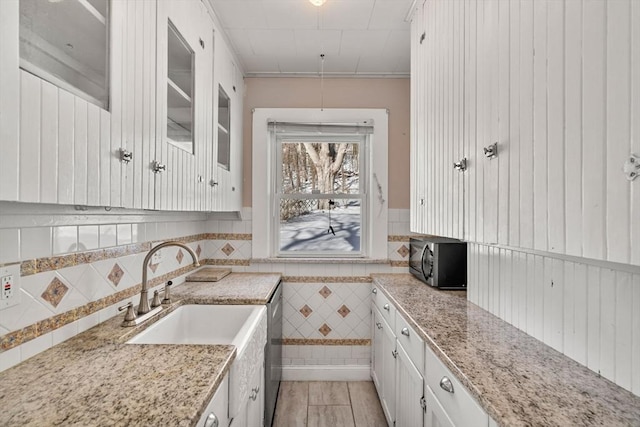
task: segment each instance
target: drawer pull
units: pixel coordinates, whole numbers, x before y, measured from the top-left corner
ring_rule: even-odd
[[[441,380],[440,383],[440,387],[444,390],[448,392],[453,394],[454,390],[453,385],[451,381],[448,377],[444,376]]]
[[[401,334],[405,335],[405,336],[409,337],[410,334],[408,328],[407,329],[406,327],[401,330]]]
[[[388,303],[384,305],[383,308],[385,310],[390,311],[390,307]]]
[[[217,427],[219,426],[219,422],[217,417],[212,411],[207,417],[205,420],[204,427]]]
[[[372,291],[373,294],[377,294],[377,288],[373,288]]]

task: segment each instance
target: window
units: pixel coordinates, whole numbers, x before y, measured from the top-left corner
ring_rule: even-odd
[[[387,208],[386,204],[387,178],[387,110],[373,109],[271,109],[255,108],[253,118],[253,180],[252,249],[254,258],[289,257],[363,257],[379,259],[387,259]]]
[[[194,74],[194,52],[169,20],[168,29],[168,41],[167,45],[168,55],[167,100],[167,136],[169,143],[193,154],[193,90]]]
[[[271,123],[271,132],[276,141],[278,172],[275,191],[278,210],[274,226],[276,247],[275,252],[279,255],[361,255],[367,234],[363,229],[368,207],[365,190],[366,186],[366,168],[366,141],[372,128],[367,126],[305,124],[290,124]]]
[[[109,63],[108,52],[109,4],[107,0],[80,0],[64,1],[20,0],[20,64],[21,68],[100,107],[108,110],[108,75]]]

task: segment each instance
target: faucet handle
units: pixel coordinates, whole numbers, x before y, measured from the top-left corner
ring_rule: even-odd
[[[130,322],[135,320],[136,316],[135,312],[133,308],[133,304],[130,300],[126,305],[119,307],[118,308],[119,311],[127,310],[124,320],[126,322]]]
[[[158,290],[155,290],[154,293],[153,299],[151,303],[151,308],[153,308],[157,307],[161,305],[161,303]]]
[[[162,301],[162,304],[166,305],[171,304],[170,289],[170,285],[171,287],[173,283],[172,281],[168,281],[165,285],[164,292],[164,297]]]

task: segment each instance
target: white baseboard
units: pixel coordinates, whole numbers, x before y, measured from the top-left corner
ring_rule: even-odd
[[[370,365],[291,365],[287,366],[283,366],[282,380],[287,381],[367,381],[371,380],[370,369]]]

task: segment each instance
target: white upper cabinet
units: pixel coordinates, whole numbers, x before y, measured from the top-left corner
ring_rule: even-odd
[[[242,130],[243,96],[244,84],[243,77],[221,35],[217,34],[215,50],[216,56],[214,76],[214,85],[217,93],[214,98],[215,112],[215,136],[217,140],[216,149],[214,153],[213,176],[214,185],[212,186],[214,205],[214,210],[226,212],[241,210],[242,202]]]
[[[640,240],[640,201],[639,180],[630,181],[622,170],[633,155],[640,156],[640,140],[634,130],[640,126],[640,63],[633,59],[640,57],[640,4],[633,0],[606,1],[532,1],[508,2],[493,0],[455,2],[435,0],[422,5],[424,41],[416,45],[420,12],[414,15],[412,74],[412,177],[418,190],[422,185],[426,208],[419,209],[420,193],[412,190],[412,231],[462,238],[469,241],[509,246],[636,265],[640,265],[640,246],[631,243]],[[466,157],[467,171],[451,175],[453,164]],[[491,156],[492,147],[497,147],[497,156]]]
[[[463,125],[464,113],[462,30],[464,16],[461,2],[435,2],[422,3],[414,14],[412,22],[412,129],[414,133],[411,145],[412,184],[415,189],[412,193],[411,226],[414,232],[463,238],[464,212],[464,185],[462,171],[454,168],[454,163],[460,163],[463,169],[465,161]]]
[[[211,119],[209,115],[212,94],[211,85],[213,69],[213,47],[211,41],[212,26],[205,7],[201,2],[182,2],[167,0],[158,2],[157,37],[157,63],[156,72],[157,92],[156,107],[157,117],[155,153],[150,165],[155,181],[155,208],[163,210],[207,210],[205,194],[207,187],[206,155],[211,136]]]
[[[0,120],[0,146],[4,163],[0,171],[0,200],[182,211],[239,210],[241,205],[241,150],[242,78],[222,37],[214,38],[214,23],[202,1],[73,0],[58,2],[34,0],[2,0],[0,4]],[[220,84],[229,96],[227,133],[230,137],[224,174],[218,179],[218,151],[217,98]]]
[[[120,19],[121,11],[106,0],[96,0],[84,2],[48,2],[7,0],[0,5],[1,32],[0,51],[3,59],[0,68],[0,109],[2,164],[0,195],[1,200],[88,205],[113,205],[112,188],[118,185],[119,165],[113,165],[111,138],[111,113],[114,109],[110,94],[118,90],[109,86],[113,64],[110,57],[120,54],[122,46],[118,37],[109,38],[112,20]]]
[[[20,82],[19,59],[19,5],[18,0],[0,1],[0,58],[3,58],[0,62],[0,151],[2,158],[0,170],[0,200],[19,200],[19,181],[18,183],[20,154],[19,147],[19,128]]]

